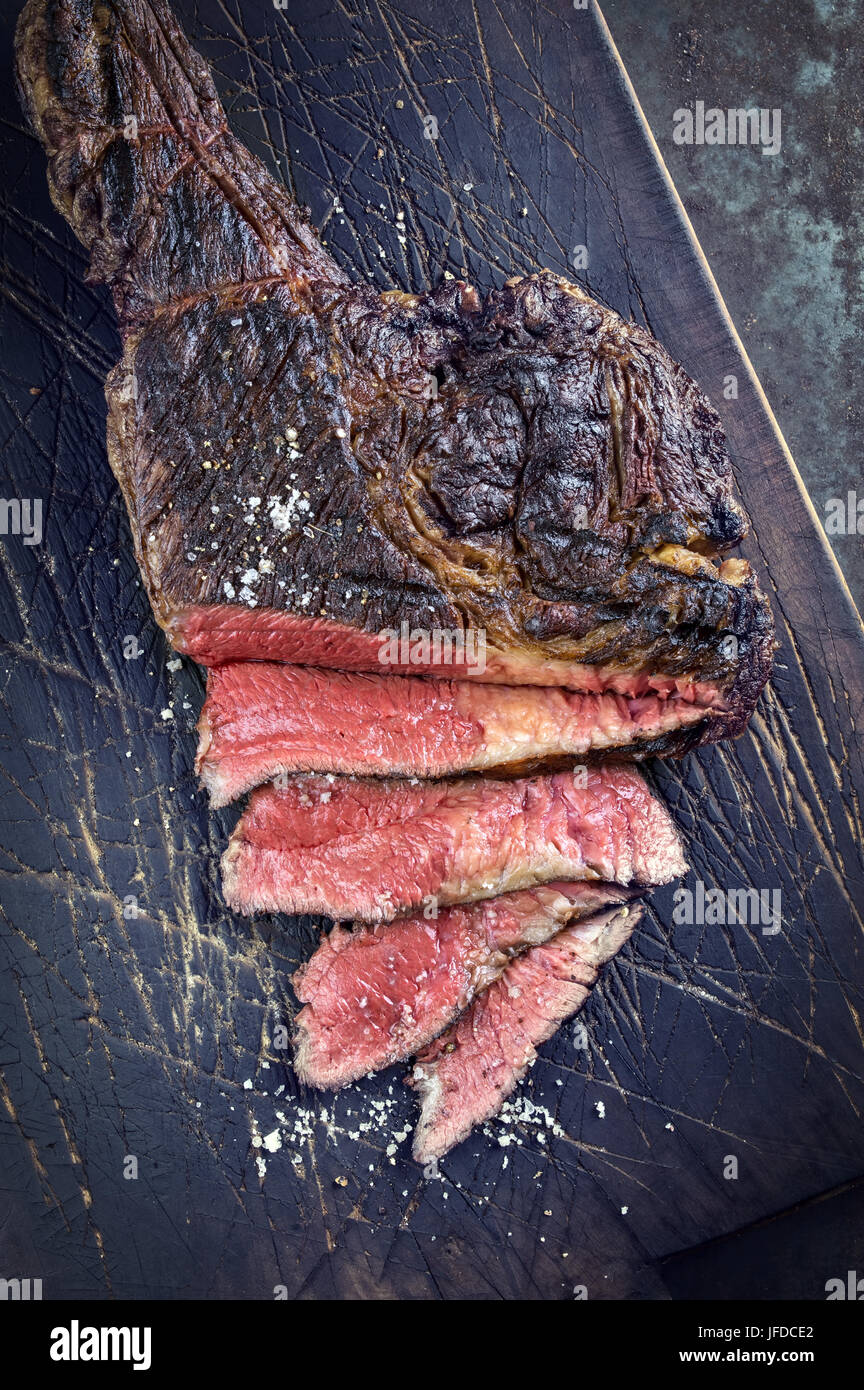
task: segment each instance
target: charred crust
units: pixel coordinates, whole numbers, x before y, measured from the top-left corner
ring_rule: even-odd
[[[549,271],[513,279],[481,300],[470,284],[450,280],[428,294],[384,294],[351,284],[317,240],[302,209],[231,134],[208,68],[190,47],[164,0],[27,0],[16,35],[18,84],[29,120],[48,153],[51,197],[91,252],[91,277],[110,283],[127,348],[109,381],[109,456],[126,498],[137,555],[157,619],[170,633],[183,612],[210,605],[236,610],[238,625],[257,613],[320,614],[361,633],[400,625],[482,628],[499,651],[715,681],[726,704],[679,742],[710,741],[740,732],[771,669],[771,618],[755,582],[736,586],[694,564],[719,561],[746,534],[719,415],[698,387],[649,334]],[[118,123],[130,109],[143,118],[137,137],[126,139]],[[656,564],[654,551],[677,546],[682,563]],[[719,651],[725,633],[739,643],[734,658]],[[129,379],[137,386],[133,403],[121,398]]]

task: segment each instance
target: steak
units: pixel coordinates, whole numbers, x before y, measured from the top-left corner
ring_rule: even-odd
[[[626,902],[633,892],[611,884],[579,882],[545,885],[472,905],[449,908],[430,921],[420,913],[386,925],[345,930],[337,925],[323,940],[311,959],[294,974],[293,985],[304,1007],[296,1017],[295,1070],[302,1081],[318,1087],[338,1088],[369,1073],[408,1058],[438,1035],[479,994],[499,977],[512,958],[529,946],[546,941],[568,924],[582,919],[613,903]]]
[[[492,686],[476,682],[343,673],[278,663],[227,663],[208,672],[207,698],[198,726],[200,738],[196,766],[215,806],[222,806],[248,790],[279,775],[315,771],[346,774],[439,777],[475,770],[522,774],[612,750],[619,756],[684,751],[710,711],[677,695],[666,699],[651,691],[632,698],[617,693],[583,694],[552,688]]]
[[[767,603],[748,564],[727,554],[746,532],[718,415],[697,387],[652,336],[549,272],[511,280],[483,298],[463,280],[412,295],[356,283],[331,259],[289,193],[231,132],[207,66],[189,46],[165,0],[28,0],[17,30],[17,73],[24,108],[47,153],[51,198],[90,252],[89,280],[111,286],[124,349],[107,382],[109,458],[127,503],[136,554],[155,616],[177,648],[210,665],[253,658],[380,674],[383,645],[405,629],[391,673],[454,675],[429,643],[429,632],[484,635],[484,681],[561,686],[586,693],[615,688],[622,677],[708,707],[692,736],[703,743],[740,732],[770,671],[773,627]]]
[[[583,923],[565,928],[545,944],[536,945],[507,967],[502,976],[472,1004],[469,1010],[418,1057],[409,1082],[418,1092],[422,1106],[413,1144],[414,1158],[425,1164],[440,1157],[469,1135],[472,1128],[495,1115],[536,1058],[538,1047],[583,1006],[602,966],[623,946],[641,917],[642,905],[616,907]]]
[[[686,869],[677,833],[667,812],[632,766],[611,766],[508,782],[476,777],[437,782],[309,776],[287,779],[283,788],[271,784],[255,790],[223,856],[223,889],[228,906],[241,912],[321,913],[338,920],[382,922],[426,908],[472,902],[558,880],[603,880],[633,887],[667,883]]]

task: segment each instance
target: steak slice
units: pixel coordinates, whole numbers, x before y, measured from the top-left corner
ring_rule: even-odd
[[[424,1164],[437,1159],[463,1140],[475,1126],[495,1115],[536,1058],[538,1047],[555,1033],[562,1022],[582,1008],[602,966],[621,948],[637,925],[643,910],[639,904],[614,908],[577,925],[567,927],[545,944],[532,947],[506,968],[502,976],[472,1004],[466,1013],[417,1057],[409,1082],[418,1092],[422,1110],[412,1146],[415,1159]]]
[[[415,295],[354,284],[326,252],[287,191],[231,133],[209,70],[187,43],[165,0],[28,0],[17,30],[17,72],[24,108],[48,155],[51,197],[90,252],[90,279],[111,285],[123,339],[123,357],[107,380],[109,457],[126,499],[139,566],[157,619],[178,648],[208,664],[253,658],[380,673],[381,638],[408,628],[411,651],[393,670],[448,675],[427,643],[429,631],[485,635],[484,681],[606,690],[622,676],[711,693],[712,712],[697,728],[703,743],[740,732],[770,671],[773,627],[767,602],[746,562],[725,557],[745,532],[719,418],[707,399],[652,336],[548,272],[510,281],[483,299],[461,280]]]
[[[230,907],[241,912],[321,913],[338,920],[382,922],[423,909],[481,900],[555,880],[601,880],[640,887],[667,882],[686,871],[680,844],[670,816],[632,766],[611,766],[508,782],[477,777],[438,782],[309,776],[291,779],[283,789],[270,785],[255,790],[222,858],[224,896]]]
[[[417,914],[386,925],[345,930],[337,925],[293,977],[294,990],[305,1006],[296,1017],[295,1072],[309,1085],[335,1089],[366,1074],[409,1058],[439,1034],[475,997],[495,981],[516,954],[553,936],[566,924],[586,918],[611,903],[621,904],[634,894],[614,884],[577,882],[549,884],[476,904],[445,909],[434,921]]]
[[[208,674],[207,697],[198,726],[200,736],[196,767],[215,807],[223,806],[246,791],[281,774],[316,771],[358,775],[441,777],[473,770],[520,773],[562,766],[574,758],[614,750],[618,757],[660,752],[680,753],[699,738],[698,728],[711,711],[681,697],[664,698],[652,692],[631,699],[620,693],[582,694],[554,688],[493,686],[472,682],[334,672],[310,667],[244,662],[213,668]]]

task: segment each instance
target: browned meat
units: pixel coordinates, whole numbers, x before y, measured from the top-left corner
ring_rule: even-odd
[[[467,1137],[473,1127],[496,1114],[537,1056],[537,1048],[583,1005],[602,965],[620,949],[639,921],[643,909],[638,905],[617,907],[578,925],[567,927],[547,943],[533,947],[507,967],[502,976],[474,1002],[468,1011],[417,1058],[410,1081],[421,1097],[421,1114],[413,1145],[414,1157],[423,1164],[438,1158]]]
[[[108,378],[109,456],[126,498],[138,559],[156,616],[178,647],[208,664],[252,657],[379,673],[380,632],[388,630],[482,632],[489,647],[482,679],[597,691],[634,676],[713,707],[693,733],[704,742],[740,732],[769,673],[773,625],[765,599],[745,562],[722,558],[744,533],[719,419],[705,397],[652,337],[549,273],[512,281],[483,300],[461,281],[413,296],[352,283],[327,254],[286,191],[230,132],[208,68],[190,48],[164,0],[28,0],[17,29],[18,73],[25,109],[48,154],[51,196],[91,253],[90,279],[111,285],[123,336],[123,358]],[[405,669],[450,675],[424,647],[422,636]]]
[[[617,757],[660,752],[680,752],[699,737],[698,728],[710,711],[681,697],[664,698],[652,692],[632,697],[614,693],[582,694],[554,688],[493,686],[474,682],[345,673],[279,664],[243,662],[213,668],[208,675],[207,699],[198,725],[200,738],[196,765],[215,807],[280,774],[319,771],[353,774],[439,777],[475,770],[517,773],[559,767],[575,758],[614,751]]]
[[[513,958],[528,947],[549,939],[565,925],[583,919],[612,903],[626,902],[634,893],[613,884],[580,882],[549,884],[471,905],[446,909],[433,921],[419,914],[388,924],[347,931],[337,926],[323,940],[311,959],[294,975],[294,988],[305,1006],[296,1017],[295,1070],[302,1080],[317,1087],[337,1088],[368,1073],[407,1059],[441,1032],[480,993],[491,985]]]
[[[438,909],[558,880],[599,880],[643,886],[668,882],[686,871],[680,844],[668,813],[633,767],[611,766],[512,782],[473,777],[438,783],[310,776],[291,779],[282,790],[270,785],[255,791],[223,857],[223,890],[229,906],[242,912],[271,911],[322,913],[335,919],[383,922],[437,903]]]

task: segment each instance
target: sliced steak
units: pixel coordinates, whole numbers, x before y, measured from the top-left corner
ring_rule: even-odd
[[[615,750],[617,756],[682,751],[699,738],[698,727],[711,711],[680,697],[664,698],[652,692],[632,699],[620,694],[581,694],[553,688],[492,686],[475,682],[341,673],[314,668],[250,662],[225,664],[208,672],[207,698],[198,726],[200,738],[196,766],[215,806],[222,806],[248,790],[281,774],[316,771],[350,774],[438,777],[476,770],[521,773],[570,764],[574,758]]]
[[[639,904],[615,908],[577,925],[567,927],[545,944],[532,947],[506,968],[502,976],[476,1000],[462,1017],[418,1056],[409,1081],[419,1093],[421,1113],[413,1145],[414,1158],[424,1164],[438,1158],[467,1137],[472,1128],[495,1115],[537,1056],[537,1048],[583,1006],[602,966],[624,945],[643,913]]]
[[[429,631],[483,634],[489,651],[483,670],[464,666],[464,676],[494,682],[561,685],[580,691],[611,688],[622,675],[711,693],[712,712],[697,727],[702,742],[741,732],[770,670],[773,628],[767,602],[745,561],[724,558],[745,532],[719,418],[707,399],[655,339],[564,280],[547,273],[510,281],[484,298],[462,281],[414,295],[353,283],[329,256],[287,191],[230,131],[209,70],[185,39],[165,0],[28,0],[17,30],[18,78],[25,110],[48,155],[51,197],[90,252],[89,278],[112,286],[124,351],[107,384],[109,457],[126,499],[137,556],[155,615],[177,646],[206,664],[256,658],[379,673],[382,636],[408,628],[411,651],[393,670],[454,675],[428,644]]]
[[[295,1069],[302,1080],[317,1087],[337,1088],[368,1073],[409,1058],[439,1034],[481,992],[490,986],[514,957],[529,946],[548,940],[568,924],[582,919],[611,904],[627,902],[634,892],[612,884],[580,882],[545,885],[471,905],[446,909],[433,921],[419,914],[385,925],[345,930],[336,926],[292,979],[297,996],[305,1005],[296,1018]]]
[[[223,889],[229,906],[241,912],[321,913],[335,919],[385,922],[435,903],[438,908],[478,900],[556,880],[601,880],[637,886],[665,883],[686,870],[680,844],[669,814],[633,767],[611,766],[535,778],[504,781],[474,777],[440,782],[354,778],[296,777],[283,788],[268,785],[254,792],[223,857]]]

